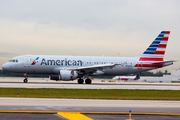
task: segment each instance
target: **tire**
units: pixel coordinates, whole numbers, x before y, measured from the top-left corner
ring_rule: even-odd
[[[86,79],[85,82],[87,84],[91,84],[92,80],[91,82],[91,79]]]
[[[29,81],[26,79],[24,79],[24,83],[27,83]]]
[[[78,84],[83,84],[84,82],[84,80],[82,79],[78,79]]]

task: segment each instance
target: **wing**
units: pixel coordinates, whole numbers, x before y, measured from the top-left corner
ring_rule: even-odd
[[[126,64],[124,63],[122,64],[104,64],[89,66],[87,66],[75,68],[67,68],[67,70],[72,70],[77,71],[81,74],[92,74],[99,70],[99,71],[103,71],[105,69],[109,68],[113,68],[118,65],[121,65]]]

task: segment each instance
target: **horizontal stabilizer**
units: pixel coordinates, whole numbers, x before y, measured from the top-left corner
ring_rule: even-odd
[[[173,62],[176,62],[176,60],[170,60],[166,61],[154,62],[151,64],[161,64]]]

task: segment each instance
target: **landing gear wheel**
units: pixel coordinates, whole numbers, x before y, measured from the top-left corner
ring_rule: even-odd
[[[24,73],[25,79],[24,78],[24,83],[27,83],[28,82],[28,78],[27,73]]]
[[[78,78],[78,84],[83,84],[84,80],[80,78],[79,80]]]
[[[25,83],[29,82],[28,81],[25,77],[24,82]]]
[[[89,78],[85,80],[86,85],[87,84],[91,84],[92,80],[91,82],[91,78],[90,80]]]

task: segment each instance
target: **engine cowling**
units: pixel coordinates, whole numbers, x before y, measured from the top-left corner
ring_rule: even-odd
[[[73,70],[60,70],[60,74],[59,77],[60,75],[60,80],[68,80],[66,81],[71,80],[75,80],[78,76],[77,72]]]
[[[59,75],[51,75],[50,78],[52,80],[62,80],[66,81],[75,80],[78,76],[77,72],[72,70],[60,70],[59,73]]]
[[[59,80],[59,75],[50,75],[50,80]]]

